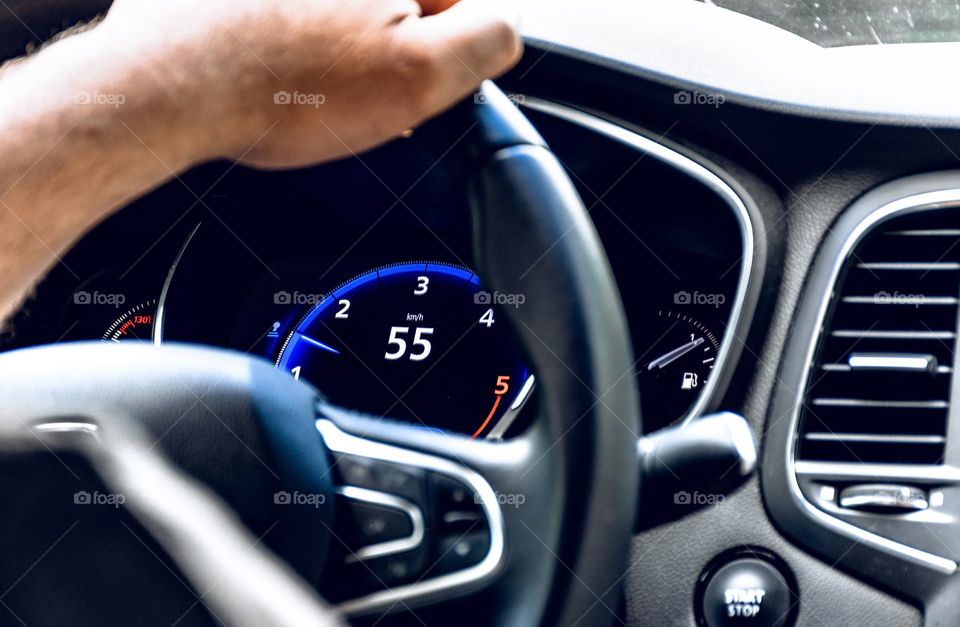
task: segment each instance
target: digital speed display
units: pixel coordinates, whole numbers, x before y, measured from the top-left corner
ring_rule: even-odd
[[[276,365],[315,385],[333,403],[377,416],[392,418],[481,438],[495,433],[498,423],[517,409],[531,389],[532,378],[477,276],[465,268],[446,264],[418,262],[386,266],[363,273],[333,290],[308,312],[284,341]]]

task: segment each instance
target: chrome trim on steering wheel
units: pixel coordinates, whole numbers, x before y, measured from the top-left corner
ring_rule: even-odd
[[[425,536],[425,526],[421,509],[407,500],[384,492],[351,486],[344,486],[337,489],[337,493],[348,499],[359,502],[382,506],[401,511],[411,520],[412,532],[407,536],[394,540],[363,546],[346,558],[346,563],[351,563],[395,554],[414,549],[422,543]]]
[[[361,438],[345,433],[330,420],[320,419],[316,423],[328,449],[336,453],[352,455],[420,468],[455,478],[471,487],[479,497],[480,503],[486,517],[490,536],[490,548],[482,561],[466,569],[373,593],[341,603],[336,608],[347,615],[363,614],[382,609],[408,607],[414,603],[424,602],[441,595],[459,594],[479,587],[491,578],[502,566],[505,550],[505,533],[503,516],[494,490],[482,476],[467,467],[446,459]]]

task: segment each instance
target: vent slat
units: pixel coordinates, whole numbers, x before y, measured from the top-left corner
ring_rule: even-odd
[[[850,372],[854,369],[848,364],[821,364],[821,370],[828,372]],[[941,366],[937,366],[936,373],[941,374],[948,374],[952,372],[952,368],[948,366]]]
[[[866,270],[914,271],[955,271],[960,270],[960,263],[954,262],[873,262],[871,263],[858,263],[856,267]]]
[[[878,295],[862,296],[846,296],[842,298],[842,302],[852,304],[863,304],[881,306],[902,306],[911,307],[934,306],[948,306],[957,305],[960,299],[954,297],[938,296],[931,296],[919,294],[909,298],[898,299],[894,298],[884,298]]]
[[[817,398],[812,400],[813,406],[840,407],[888,408],[921,409],[946,409],[949,404],[945,401],[904,401],[882,400],[839,398]]]
[[[945,437],[929,435],[889,434],[851,433],[834,433],[814,432],[805,434],[805,439],[815,441],[858,442],[891,443],[918,444],[945,444]]]
[[[955,338],[956,334],[951,331],[880,331],[848,329],[832,331],[831,335],[840,338],[872,338],[905,340],[924,339],[951,340]]]
[[[960,238],[960,229],[909,229],[907,230],[893,231],[888,234],[892,236],[913,237],[947,237]]]

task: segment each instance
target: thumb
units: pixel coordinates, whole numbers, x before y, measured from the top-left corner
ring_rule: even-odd
[[[411,46],[432,60],[431,85],[425,86],[430,107],[438,110],[458,101],[476,89],[484,79],[497,77],[509,69],[519,60],[522,50],[518,27],[518,15],[516,9],[502,0],[461,0],[445,10],[425,17],[408,19],[398,26],[398,35],[404,45]]]

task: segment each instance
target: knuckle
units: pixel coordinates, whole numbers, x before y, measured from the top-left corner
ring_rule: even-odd
[[[419,43],[408,43],[404,46],[399,60],[402,68],[403,78],[408,78],[416,80],[429,80],[435,78],[439,70],[439,63],[438,56],[431,46]]]
[[[512,63],[519,59],[522,49],[521,39],[517,30],[514,24],[506,18],[499,17],[491,20],[488,29],[488,36],[498,55],[502,61],[506,64]]]
[[[442,68],[437,54],[429,46],[407,44],[400,56],[400,79],[411,109],[417,115],[426,115],[430,113],[440,81]]]

